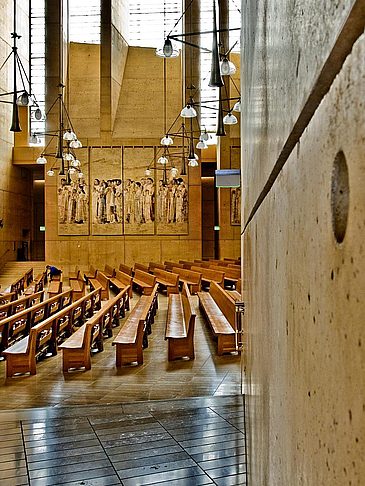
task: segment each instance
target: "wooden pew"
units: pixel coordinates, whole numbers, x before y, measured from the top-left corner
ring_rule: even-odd
[[[154,269],[157,269],[166,270],[166,269],[165,265],[160,263],[150,262],[148,268],[148,269],[150,273],[154,273]]]
[[[175,262],[167,261],[165,261],[164,264],[166,268],[166,270],[171,271],[172,271],[173,268],[179,268],[184,269],[183,264]]]
[[[21,311],[0,321],[0,331],[1,335],[0,346],[0,352],[4,350],[17,340],[28,334],[30,330],[34,325],[60,310],[71,302],[72,296],[72,291],[70,290],[45,300]]]
[[[184,282],[181,294],[173,294],[169,295],[167,317],[165,332],[165,340],[168,340],[168,360],[171,361],[177,358],[189,357],[191,359],[195,359],[194,346],[194,338],[195,320],[196,316],[192,311],[192,305],[190,293],[187,284]]]
[[[115,269],[112,267],[106,264],[103,272],[107,278],[109,278],[114,277],[115,273]]]
[[[134,266],[134,275],[136,271],[136,270],[140,270],[146,273],[149,273],[149,269],[148,266],[147,266],[139,263],[135,263]]]
[[[96,277],[97,269],[92,265],[91,264],[89,270],[84,273],[84,279],[88,285],[89,279],[95,279]]]
[[[115,287],[119,292],[128,286],[129,286],[129,297],[133,299],[132,283],[133,279],[132,276],[117,270],[115,276],[112,278],[110,278],[110,285],[111,287]],[[129,308],[126,309],[129,310]]]
[[[87,370],[91,369],[91,350],[95,345],[99,351],[103,351],[103,331],[115,317],[119,320],[119,314],[122,301],[128,293],[129,289],[127,287],[115,297],[111,299],[73,334],[63,343],[59,347],[63,352],[63,371],[67,373],[70,368],[80,368],[84,367]],[[115,308],[117,310],[115,315]]]
[[[102,300],[106,300],[109,299],[109,278],[106,277],[104,273],[98,270],[97,270],[95,278],[88,278],[89,283],[91,289],[101,289],[101,296]]]
[[[159,285],[159,291],[161,288],[166,289],[167,295],[179,293],[179,275],[175,273],[170,272],[157,268],[154,270],[154,274],[156,277],[156,281]]]
[[[44,290],[44,288],[46,281],[47,277],[47,273],[45,270],[44,272],[37,275],[36,277],[25,290],[24,293],[26,295],[30,295],[37,292]]]
[[[11,284],[10,288],[10,292],[15,292],[16,296],[20,296],[24,291],[27,286],[32,282],[33,278],[33,268],[30,268],[16,280]]]
[[[155,276],[141,270],[137,269],[136,269],[134,274],[133,281],[133,287],[136,287],[138,291],[139,291],[144,295],[149,295],[151,294],[156,283],[156,278]]]
[[[73,292],[73,300],[77,300],[81,298],[84,294],[85,292],[85,281],[81,276],[80,272],[78,272],[75,277],[71,276],[69,276],[69,283],[71,288]]]
[[[5,305],[17,299],[18,294],[16,294],[18,293],[14,291],[12,292],[8,292],[1,294],[0,295],[0,305]]]
[[[122,263],[120,263],[119,267],[119,271],[120,271],[131,276],[133,275],[133,272],[132,267],[129,266]]]
[[[70,336],[73,331],[73,327],[77,309],[85,309],[85,300],[96,301],[95,296],[98,291],[93,292],[70,304],[61,310],[31,328],[29,335],[14,344],[4,352],[7,363],[6,371],[7,377],[11,377],[16,373],[25,373],[36,374],[36,361],[42,355],[48,353],[52,355],[57,355],[57,345],[66,337]]]
[[[116,348],[116,367],[135,362],[139,364],[143,364],[143,348],[146,347],[146,339],[149,325],[157,307],[157,285],[155,285],[152,291],[151,295],[142,295],[130,314],[112,343]]]
[[[76,266],[74,271],[73,272],[69,272],[68,278],[70,279],[79,280],[77,279],[81,278],[81,274],[80,269]]]
[[[218,356],[228,352],[232,352],[237,350],[236,338],[235,311],[235,304],[222,287],[214,282],[211,282],[209,293],[205,292],[198,292],[200,307],[205,315],[214,335],[217,339],[218,343]]]
[[[224,284],[224,276],[225,276],[224,272],[196,266],[191,266],[191,270],[202,274],[202,284],[208,285],[212,282],[215,282],[223,286]]]
[[[183,265],[183,268],[188,269],[190,270],[192,266],[196,266],[196,262],[189,261],[183,260],[179,260],[179,263]]]
[[[27,296],[24,295],[16,300],[11,301],[6,304],[0,306],[0,320],[4,319],[27,308],[36,303],[42,302],[44,295],[44,291],[43,291]]]
[[[230,268],[229,266],[225,267],[224,268],[224,281],[227,286],[231,286],[236,284],[238,280],[241,276],[241,269]],[[220,271],[222,271],[222,267],[220,266],[211,265],[209,269]]]
[[[50,281],[48,287],[47,292],[48,290],[48,295],[51,296],[59,294],[62,292],[62,287],[63,283],[62,274],[60,275],[60,279],[56,280],[54,279]]]
[[[182,282],[187,284],[189,288],[190,293],[194,294],[200,291],[201,289],[201,283],[202,275],[201,273],[177,267],[173,267],[172,272],[179,275],[179,280]]]

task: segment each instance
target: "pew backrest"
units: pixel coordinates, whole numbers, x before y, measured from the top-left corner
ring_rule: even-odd
[[[115,273],[115,269],[109,265],[106,264],[104,270],[104,272],[105,276],[110,277],[114,277]]]
[[[156,281],[156,276],[153,275],[147,272],[137,269],[135,270],[134,279],[135,279],[140,281],[144,283],[149,286],[154,286]]]
[[[224,284],[224,272],[216,270],[212,270],[208,268],[193,266],[192,265],[191,270],[194,271],[198,272],[202,274],[202,280],[207,279],[205,280],[209,280],[212,282],[216,282],[220,284]]]
[[[137,272],[135,271],[140,270],[146,273],[150,272],[149,271],[149,270],[148,266],[144,265],[145,264],[141,264],[137,262],[134,265],[134,272]]]
[[[119,267],[119,271],[120,271],[131,276],[132,276],[132,267],[129,266],[122,263],[120,263]]]
[[[162,270],[158,268],[155,268],[154,272],[154,276],[155,274],[157,280],[161,279],[167,282],[172,286],[176,286],[178,283],[179,279],[179,275],[176,273],[169,272],[165,270]]]
[[[214,282],[211,282],[209,292],[212,297],[234,330],[236,327],[235,322],[236,316],[235,307],[235,303],[234,301],[221,286]]]

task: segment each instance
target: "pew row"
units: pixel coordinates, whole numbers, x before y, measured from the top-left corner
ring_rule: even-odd
[[[44,291],[42,291],[37,293],[29,295],[30,296],[25,295],[15,300],[9,302],[0,306],[0,321],[27,308],[28,308],[35,304],[43,301],[44,295]]]
[[[184,282],[181,294],[170,294],[168,300],[168,307],[165,334],[165,338],[168,342],[168,360],[171,361],[178,358],[188,357],[191,359],[195,359],[194,346],[194,338],[195,320],[196,316],[192,311],[192,307],[191,296],[187,284]]]
[[[125,264],[121,263],[120,263],[119,267],[119,271],[120,271],[131,276],[133,275],[132,267],[129,266]]]
[[[195,294],[201,290],[201,285],[202,275],[201,273],[178,267],[173,267],[172,272],[179,275],[179,279],[182,283],[186,283],[188,286],[191,294]]]
[[[129,297],[133,299],[133,294],[132,285],[133,277],[130,275],[123,272],[119,270],[117,270],[114,277],[110,278],[110,286],[113,287],[119,292],[128,286],[129,288]],[[129,306],[128,308],[125,310],[129,310]]]
[[[142,271],[143,270],[136,269],[134,273],[133,282],[133,286],[136,290],[144,295],[151,295],[152,292],[156,283],[156,276],[150,274],[150,273]]]
[[[92,314],[98,302],[100,302],[100,291],[94,291],[71,304],[71,301],[67,306],[31,328],[28,336],[17,342],[5,351],[6,361],[6,375],[8,379],[17,373],[29,373],[32,375],[36,375],[36,364],[38,359],[43,355],[51,354],[53,356],[57,354],[57,348],[59,343],[72,334],[74,326],[79,319],[83,320],[88,312]]]
[[[223,286],[224,284],[224,278],[225,274],[223,271],[213,270],[209,268],[200,267],[196,266],[192,266],[190,271],[194,271],[202,274],[202,285],[204,286],[208,286],[213,282]]]
[[[11,344],[29,334],[31,328],[38,323],[70,304],[72,297],[72,291],[69,290],[36,304],[0,321],[0,331],[1,335],[0,346],[0,352],[2,352],[10,346]]]
[[[148,346],[147,334],[151,332],[151,325],[157,310],[158,304],[157,294],[158,286],[156,283],[150,295],[142,295],[136,305],[132,310],[112,344],[116,346],[116,367],[136,362],[143,365],[143,349]]]
[[[85,370],[91,370],[91,353],[93,348],[96,348],[99,352],[103,351],[103,341],[105,333],[111,338],[113,324],[118,326],[120,317],[124,316],[125,308],[125,303],[128,298],[129,288],[127,287],[114,297],[107,302],[71,336],[59,346],[63,353],[63,372],[67,372],[71,369],[85,368]]]
[[[154,268],[154,274],[156,278],[156,281],[159,285],[159,290],[165,289],[168,296],[175,293],[175,294],[179,293],[179,274],[169,272],[165,270],[161,270],[160,268]]]
[[[236,340],[235,309],[235,305],[234,301],[221,286],[212,281],[209,292],[199,292],[198,294],[200,307],[204,314],[209,324],[214,336],[217,338],[218,344],[217,354],[222,355],[225,353],[233,352],[237,350]]]
[[[89,285],[91,290],[101,289],[101,296],[102,300],[108,300],[109,298],[109,278],[102,272],[98,270],[97,269],[95,278],[88,278]]]

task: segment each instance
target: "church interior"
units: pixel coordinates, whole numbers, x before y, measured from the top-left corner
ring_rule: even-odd
[[[306,2],[255,0],[0,0],[0,482],[1,486],[102,485],[335,486],[363,486],[365,474],[365,274],[364,270],[365,184],[365,0],[310,0]]]

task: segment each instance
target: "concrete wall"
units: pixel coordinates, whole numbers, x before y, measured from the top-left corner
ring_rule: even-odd
[[[362,485],[365,472],[365,395],[364,262],[365,197],[363,189],[365,181],[365,116],[362,107],[365,94],[364,79],[365,35],[356,40],[364,29],[365,2],[323,1],[319,10],[318,2],[262,1],[248,1],[243,16],[243,30],[246,34],[243,61],[244,108],[242,133],[244,150],[242,159],[245,231],[242,240],[244,248],[244,293],[247,304],[246,325],[248,334],[247,383],[249,422],[249,484],[253,486]],[[349,209],[345,236],[342,243],[336,242],[332,220],[332,182],[334,161],[341,150],[346,158],[349,178]],[[272,171],[279,162],[282,170]]]
[[[7,261],[16,259],[16,250],[21,241],[28,238],[23,238],[23,229],[31,231],[31,182],[30,175],[27,170],[12,166],[12,149],[15,135],[9,129],[11,125],[12,113],[11,105],[0,103],[0,217],[3,221],[3,228],[0,228],[0,266]],[[2,63],[11,51],[12,41],[10,34],[13,30],[13,2],[2,2],[0,6],[0,58]],[[19,0],[17,11],[17,31],[23,36],[18,43],[19,49],[19,54],[26,66],[29,53],[29,42],[27,21],[28,17],[27,2]],[[13,90],[13,79],[12,75],[13,61],[13,56],[0,72],[0,92],[8,92]],[[12,99],[8,96],[7,101]]]

